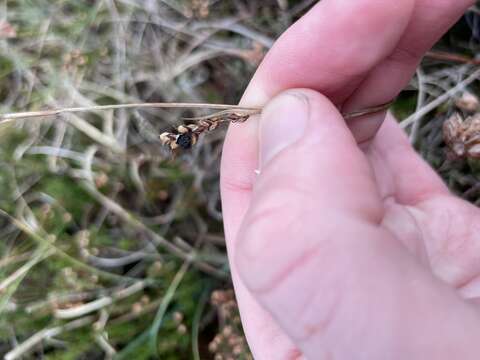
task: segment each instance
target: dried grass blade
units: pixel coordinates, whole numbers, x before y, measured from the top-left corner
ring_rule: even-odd
[[[225,110],[235,111],[233,110],[260,112],[262,108],[252,107],[246,107],[235,105],[219,104],[197,103],[132,103],[128,104],[104,105],[84,107],[75,107],[38,111],[25,112],[9,113],[0,115],[0,122],[6,122],[13,121],[17,119],[23,119],[40,117],[55,116],[66,113],[72,113],[89,112],[110,110],[123,109],[135,109],[158,108],[194,109],[202,109]]]

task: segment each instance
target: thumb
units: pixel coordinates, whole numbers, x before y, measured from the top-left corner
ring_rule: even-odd
[[[238,235],[236,261],[238,271],[252,294],[308,358],[370,359],[423,358],[465,358],[476,346],[473,334],[478,333],[478,315],[475,308],[463,302],[452,289],[437,280],[386,230],[381,227],[384,210],[371,167],[336,108],[326,98],[315,92],[306,90],[291,90],[277,97],[264,109],[259,127],[260,173],[254,186],[251,203]]]

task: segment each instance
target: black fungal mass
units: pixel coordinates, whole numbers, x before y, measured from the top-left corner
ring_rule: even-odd
[[[182,134],[177,138],[176,143],[182,148],[186,150],[190,149],[192,146],[192,138],[191,134],[187,133],[183,133],[185,134]]]

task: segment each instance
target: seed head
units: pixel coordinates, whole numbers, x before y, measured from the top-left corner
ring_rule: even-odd
[[[450,151],[449,155],[453,158],[480,158],[480,114],[476,114],[463,119],[460,114],[456,113],[446,120],[443,125],[443,134],[444,140]]]
[[[195,122],[190,124],[183,124],[179,126],[172,132],[165,132],[160,135],[160,139],[163,144],[170,147],[171,151],[180,147],[181,148],[187,150],[197,143],[199,136],[210,131],[214,130],[223,122],[229,122],[236,123],[245,121],[253,114],[251,111],[243,110],[225,110],[212,115],[203,117],[186,119]]]

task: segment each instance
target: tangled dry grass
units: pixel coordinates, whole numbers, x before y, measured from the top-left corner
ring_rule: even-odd
[[[105,104],[174,102],[235,104],[256,67],[277,36],[316,1],[192,0],[130,0],[48,1],[8,0],[0,2],[0,113],[68,107],[94,107],[93,112],[63,113],[38,121],[9,122],[0,127],[0,355],[7,359],[30,358],[68,359],[88,358],[251,359],[242,332],[230,283],[222,229],[218,184],[219,161],[224,128],[197,139],[198,128],[176,128],[181,117],[200,118],[195,125],[210,130],[216,119],[208,118],[202,109],[110,109],[101,112],[97,107]],[[447,162],[441,126],[454,107],[455,99],[466,90],[477,94],[476,81],[480,75],[475,58],[478,48],[478,8],[472,7],[464,21],[439,43],[439,49],[463,57],[428,57],[407,90],[393,106],[420,152],[442,175],[455,192],[475,203],[480,199],[476,162],[470,159],[459,162]],[[177,144],[180,134],[191,134],[185,145],[198,141],[199,145],[173,159],[158,139],[166,131],[163,141],[168,145]]]

